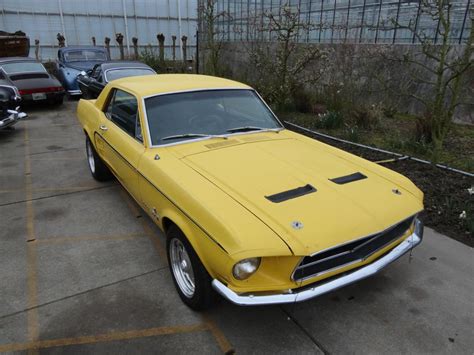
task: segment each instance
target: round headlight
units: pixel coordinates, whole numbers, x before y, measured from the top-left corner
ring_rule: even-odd
[[[235,264],[233,268],[233,275],[236,279],[240,280],[244,280],[248,278],[257,271],[258,267],[260,266],[261,258],[257,257],[259,258],[250,258],[242,260]]]

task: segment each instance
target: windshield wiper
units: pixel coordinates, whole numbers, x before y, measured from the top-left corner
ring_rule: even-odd
[[[169,140],[177,139],[182,138],[195,138],[199,137],[214,138],[220,138],[227,139],[228,137],[220,135],[203,134],[193,133],[185,133],[187,134],[182,134],[167,136],[163,138],[161,138],[162,141]]]
[[[244,127],[239,127],[228,129],[227,132],[232,132],[230,133],[237,132],[254,131],[266,130],[269,128],[265,128],[253,126],[242,126]]]

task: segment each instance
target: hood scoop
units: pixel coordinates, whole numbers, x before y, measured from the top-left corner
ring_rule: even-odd
[[[368,177],[363,174],[359,172],[357,172],[352,174],[330,179],[329,180],[337,184],[341,185],[353,182],[360,180],[366,179]]]
[[[265,197],[265,198],[274,203],[279,203],[291,199],[312,193],[317,191],[317,189],[312,186],[313,185],[308,184],[307,185],[293,189],[277,193],[272,195],[266,196]]]

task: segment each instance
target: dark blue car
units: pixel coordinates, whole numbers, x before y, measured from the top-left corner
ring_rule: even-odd
[[[77,82],[77,76],[84,71],[86,72],[90,70],[97,64],[110,60],[107,52],[105,48],[90,46],[71,46],[58,49],[57,72],[57,77],[65,89],[68,95],[73,96],[82,94]]]

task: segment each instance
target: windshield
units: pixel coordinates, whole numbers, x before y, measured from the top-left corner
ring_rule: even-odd
[[[106,55],[104,52],[95,50],[68,50],[70,51],[65,51],[63,55],[66,62],[71,62],[92,61],[105,61],[107,60]]]
[[[145,105],[151,138],[153,145],[168,144],[210,135],[226,135],[234,133],[266,129],[277,129],[282,128],[271,112],[254,91],[250,90],[209,90],[154,96],[145,100]]]
[[[2,64],[1,66],[6,73],[9,74],[19,73],[32,72],[46,72],[46,70],[42,64],[41,63],[33,62],[16,62],[14,63],[10,63]]]
[[[108,82],[122,78],[127,77],[135,76],[148,75],[152,75],[156,73],[152,70],[147,68],[121,68],[123,69],[118,69],[110,70],[106,71],[106,79]]]

